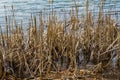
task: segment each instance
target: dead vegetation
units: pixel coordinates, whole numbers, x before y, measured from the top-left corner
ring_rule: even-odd
[[[39,77],[39,80],[46,78],[50,79],[51,78],[60,78],[64,80],[68,77],[73,79],[77,78],[86,80],[88,76],[88,78],[94,77],[91,79],[97,80],[97,73],[102,74],[107,71],[109,71],[112,69],[118,69],[120,68],[120,53],[119,55],[120,47],[120,29],[114,25],[115,23],[111,16],[107,15],[106,16],[102,15],[102,8],[100,9],[99,16],[97,20],[94,20],[94,17],[91,12],[88,11],[88,2],[86,2],[86,19],[82,20],[78,17],[78,9],[76,6],[76,13],[73,12],[75,11],[70,10],[70,19],[62,22],[57,19],[56,20],[57,16],[54,15],[54,13],[48,17],[48,21],[45,22],[41,13],[39,17],[39,21],[37,21],[36,17],[32,18],[31,19],[27,29],[24,33],[22,22],[21,25],[16,25],[16,21],[14,19],[14,26],[10,26],[7,16],[6,19],[6,28],[4,32],[3,31],[0,26],[0,76],[1,80],[9,78],[11,80],[37,78]],[[116,62],[112,62],[115,58]],[[114,68],[113,68],[113,64],[114,64]]]

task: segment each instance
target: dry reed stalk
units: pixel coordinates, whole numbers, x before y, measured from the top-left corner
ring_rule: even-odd
[[[120,52],[119,48],[120,50],[120,35],[119,34],[120,32],[118,32],[118,47],[119,45],[117,56],[117,65],[116,65],[118,68],[119,70],[120,66],[120,55],[119,50]]]
[[[14,23],[11,27],[10,25],[8,17],[6,15],[6,29],[4,34],[0,26],[0,58],[0,66],[1,66],[1,62],[6,71],[8,71],[7,70],[6,66],[10,68],[12,72],[5,72],[5,73],[14,75],[17,77],[22,77],[20,78],[29,77],[33,77],[40,76],[40,80],[42,80],[44,76],[42,75],[45,73],[49,74],[52,70],[53,71],[59,72],[63,70],[67,70],[76,75],[77,73],[78,68],[78,64],[86,66],[89,62],[92,62],[93,64],[97,64],[98,66],[95,72],[97,72],[101,71],[109,66],[112,59],[113,51],[116,50],[119,52],[119,29],[116,29],[115,25],[114,27],[113,25],[114,21],[112,20],[110,16],[104,16],[102,12],[104,1],[102,1],[102,8],[100,8],[99,16],[96,24],[91,12],[89,12],[89,7],[88,0],[86,0],[86,19],[82,20],[78,18],[78,8],[76,2],[75,5],[76,13],[73,8],[71,11],[70,18],[69,20],[66,19],[62,22],[59,21],[55,15],[55,13],[53,9],[52,11],[52,15],[49,15],[47,24],[47,28],[46,31],[44,30],[46,24],[43,17],[42,13],[41,11],[40,17],[38,22],[36,17],[31,15],[31,17],[26,35],[25,35],[23,30],[22,21],[20,26],[16,24],[14,13],[13,13],[13,19]],[[83,56],[83,63],[79,61],[78,55]],[[119,65],[119,53],[117,53],[118,57],[118,67]],[[7,75],[3,73],[4,77]],[[83,23],[79,22],[83,20]],[[13,7],[12,8],[13,12],[14,12]],[[0,67],[0,71],[1,71],[1,67]],[[38,24],[39,21],[39,26]]]

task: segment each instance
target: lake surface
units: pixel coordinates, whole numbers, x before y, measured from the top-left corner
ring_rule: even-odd
[[[76,2],[79,7],[79,13],[81,14],[85,12],[86,1],[84,0],[53,0],[53,5],[51,1],[50,4],[48,0],[0,0],[0,25],[4,26],[5,22],[5,15],[11,16],[13,14],[11,10],[12,10],[11,8],[12,4],[14,7],[14,11],[15,19],[16,19],[18,23],[22,20],[23,20],[23,24],[27,24],[28,22],[29,17],[30,19],[31,14],[36,15],[38,15],[39,12],[45,9],[46,11],[46,13],[50,13],[51,10],[52,12],[52,8],[58,12],[61,12],[62,9],[65,9],[68,13],[69,11],[72,7],[74,7],[75,2],[73,1],[77,1]],[[120,10],[120,1],[118,0],[106,0],[106,4],[105,4],[106,6],[104,7],[104,11],[119,10]],[[97,7],[100,5],[100,1],[102,0],[89,0],[89,10],[91,10],[95,12],[98,12],[99,8]],[[115,4],[117,5],[114,5]]]

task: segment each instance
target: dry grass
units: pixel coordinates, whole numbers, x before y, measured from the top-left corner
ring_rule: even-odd
[[[80,70],[79,74],[81,74],[79,76],[88,72],[91,74],[101,73],[110,68],[112,68],[112,61],[114,57],[114,55],[118,57],[117,60],[117,65],[114,65],[118,68],[120,68],[120,53],[119,55],[120,47],[120,29],[114,25],[114,22],[109,15],[105,16],[102,15],[101,11],[100,10],[99,16],[97,20],[98,21],[94,20],[94,16],[92,16],[92,13],[88,11],[88,0],[87,0],[86,9],[86,18],[84,21],[79,18],[78,19],[78,14],[77,3],[76,6],[76,13],[74,13],[71,9],[70,19],[63,22],[60,21],[55,18],[58,18],[54,15],[54,11],[52,15],[48,17],[48,22],[44,24],[44,20],[42,14],[40,14],[39,19],[39,21],[37,21],[36,17],[32,18],[31,19],[27,30],[24,32],[23,29],[22,22],[21,25],[16,25],[16,21],[14,19],[14,26],[10,26],[7,16],[6,19],[6,31],[5,29],[4,33],[0,27],[0,75],[1,79],[2,79],[6,78],[13,74],[14,78],[10,80],[15,80],[18,78],[33,78],[40,77],[40,80],[41,80],[52,71],[60,74],[63,72],[61,71],[71,72],[72,76],[72,78],[75,78],[81,66],[82,67],[89,69],[87,66],[90,62],[92,66],[93,64],[95,69],[90,69],[89,71],[85,70]],[[65,74],[64,73],[64,77],[69,75]],[[36,24],[40,23],[40,25]],[[24,33],[26,32],[28,33],[26,34]]]

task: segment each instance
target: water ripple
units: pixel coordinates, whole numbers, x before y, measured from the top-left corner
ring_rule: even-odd
[[[85,0],[53,0],[53,5],[51,1],[49,4],[48,0],[0,0],[0,23],[1,25],[4,21],[4,17],[6,13],[8,15],[12,14],[11,9],[12,4],[14,6],[14,10],[16,17],[16,19],[25,19],[25,18],[27,19],[31,13],[36,14],[34,13],[39,13],[40,11],[46,9],[44,10],[48,10],[45,12],[49,12],[53,9],[60,12],[62,8],[63,9],[67,10],[67,13],[72,7],[76,6],[74,4],[76,3],[73,1],[77,1],[76,2],[79,8],[80,13],[83,13],[85,10],[86,2]],[[113,9],[113,11],[115,6],[117,7],[115,8],[120,10],[120,1],[118,0],[116,0],[116,6],[115,4],[114,6],[115,0],[106,0],[106,4],[107,2],[108,4],[107,3],[105,8],[104,6],[105,11],[107,11]],[[98,9],[98,5],[100,5],[100,0],[89,0],[89,8],[90,10],[94,10],[97,11]],[[6,7],[6,9],[4,9],[4,4]]]

